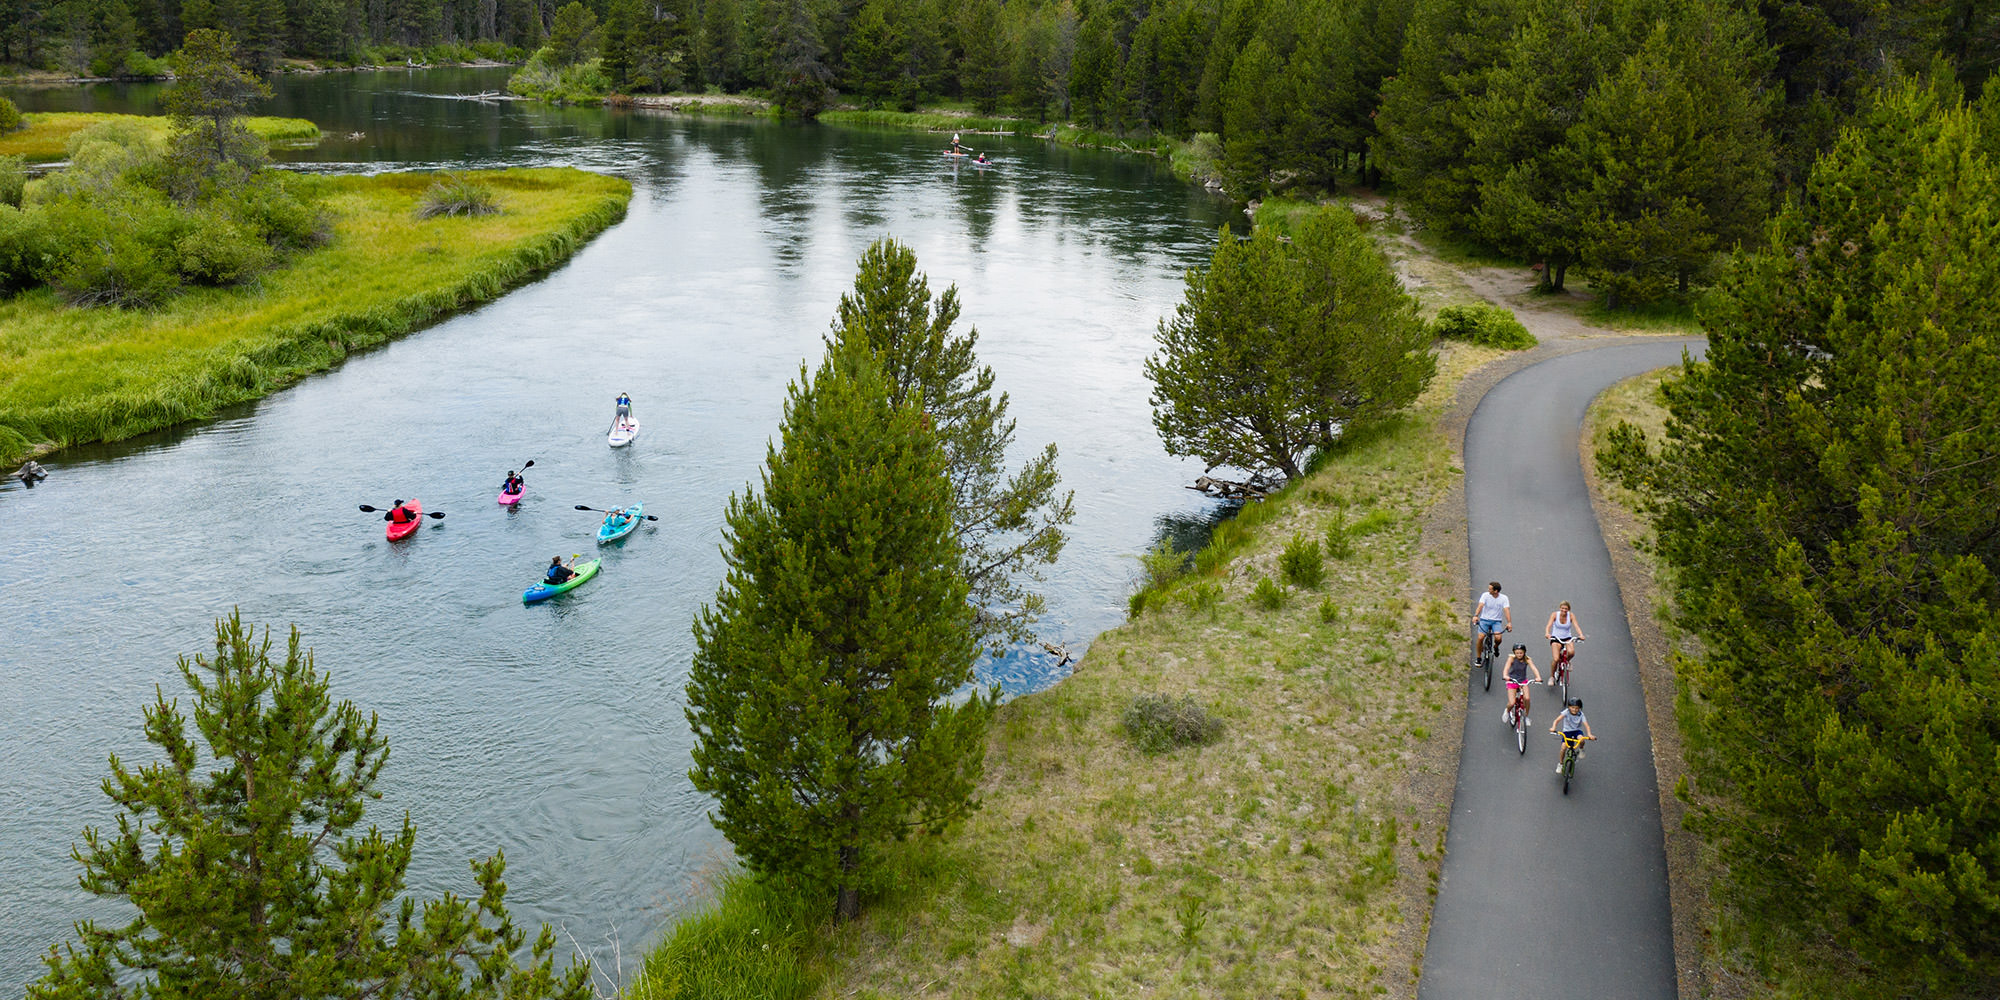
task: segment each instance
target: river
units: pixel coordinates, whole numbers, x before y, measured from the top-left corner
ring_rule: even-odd
[[[1155,325],[1181,298],[1183,269],[1203,262],[1234,207],[1176,180],[1148,158],[1052,147],[1028,138],[972,137],[999,162],[989,170],[943,163],[940,135],[452,99],[504,86],[505,70],[425,70],[283,78],[258,113],[310,118],[329,134],[320,148],[278,154],[301,168],[336,171],[566,164],[628,177],[636,188],[628,217],[545,279],[206,423],[46,458],[52,478],[38,488],[0,487],[0,571],[9,600],[0,663],[0,994],[17,996],[78,917],[125,920],[123,912],[80,891],[69,850],[85,826],[116,821],[99,785],[112,752],[129,764],[154,759],[140,726],[155,689],[182,695],[174,658],[208,649],[214,620],[236,607],[253,624],[298,628],[340,697],[378,715],[393,750],[370,821],[392,829],[407,810],[419,832],[409,887],[421,898],[473,890],[466,859],[505,849],[512,909],[523,923],[552,922],[604,967],[631,975],[645,947],[731,863],[686,775],[690,743],[682,691],[693,646],[689,622],[722,578],[721,519],[728,497],[755,480],[790,382],[813,360],[862,249],[885,234],[910,244],[936,292],[953,283],[1019,423],[1017,458],[1053,440],[1078,509],[1070,543],[1047,583],[1046,633],[1078,650],[1122,620],[1138,554],[1169,524],[1204,515],[1209,503],[1185,488],[1202,467],[1164,455],[1152,427],[1143,370]],[[599,579],[552,604],[523,607],[518,595],[553,555],[592,551],[596,516],[571,509],[641,500],[662,517],[608,553]],[[154,111],[159,86],[2,91],[27,110]],[[1020,695],[1064,677],[1050,656],[1020,651],[982,666],[982,677]],[[446,515],[405,543],[386,544],[380,520],[355,509],[413,496]],[[645,432],[631,449],[611,451],[603,438],[618,393],[630,392]],[[532,458],[528,494],[516,511],[493,503],[500,476]]]

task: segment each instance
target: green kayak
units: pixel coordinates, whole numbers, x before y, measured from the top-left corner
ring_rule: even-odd
[[[574,567],[575,575],[563,583],[555,585],[550,585],[544,582],[538,583],[524,591],[522,598],[525,603],[534,603],[574,589],[593,577],[599,569],[600,560],[595,559]]]

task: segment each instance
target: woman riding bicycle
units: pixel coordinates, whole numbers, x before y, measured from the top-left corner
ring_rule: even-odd
[[[1545,628],[1545,633],[1550,643],[1552,670],[1548,680],[1550,687],[1556,683],[1556,666],[1565,649],[1573,657],[1575,641],[1588,638],[1582,631],[1569,602],[1563,601],[1551,615]]]
[[[1528,725],[1529,692],[1530,674],[1535,682],[1542,679],[1538,669],[1529,656],[1525,645],[1517,643],[1512,648],[1511,654],[1503,669],[1508,698],[1506,707],[1503,711],[1503,720],[1511,725],[1513,720],[1511,713],[1518,700],[1523,718],[1522,726]]]
[[[1580,755],[1580,741],[1595,739],[1588,722],[1582,713],[1583,703],[1582,698],[1570,698],[1566,710],[1559,714],[1557,721],[1551,725],[1549,732],[1554,734],[1559,732],[1564,737],[1558,760],[1557,773],[1562,773],[1562,749],[1566,749],[1571,742],[1578,742]]]

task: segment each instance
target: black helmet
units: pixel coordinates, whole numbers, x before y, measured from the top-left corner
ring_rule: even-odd
[[[393,506],[401,506],[404,504],[404,500],[398,499],[394,501]]]
[[[1573,697],[1568,700],[1567,705],[1581,709],[1583,706],[1583,700],[1579,697]]]
[[[1526,648],[1525,644],[1517,643],[1513,645],[1512,650],[1515,651],[1525,652],[1527,647]]]

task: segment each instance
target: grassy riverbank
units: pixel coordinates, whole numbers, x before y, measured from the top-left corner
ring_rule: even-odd
[[[1406,418],[1357,436],[1309,477],[1225,525],[1186,574],[1159,573],[1134,621],[1099,638],[1067,681],[1002,707],[990,738],[983,807],[956,838],[900,846],[895,873],[869,890],[864,918],[849,927],[829,924],[830,900],[729,880],[713,907],[679,923],[628,993],[637,1000],[669,997],[1412,996],[1439,865],[1462,718],[1461,616],[1444,549],[1463,537],[1423,536],[1427,517],[1460,483],[1442,416],[1465,373],[1506,352],[1447,343],[1434,387]],[[1218,743],[1154,756],[1133,748],[1120,721],[1137,695],[1194,697],[1226,726]],[[1325,582],[1311,589],[1287,584],[1277,562],[1295,533],[1321,542],[1336,522],[1349,552],[1324,559]],[[1251,596],[1264,580],[1282,588],[1283,606],[1268,611]]]
[[[468,175],[495,191],[500,214],[415,220],[413,209],[436,175],[403,173],[361,177],[314,177],[307,180],[336,218],[333,241],[244,287],[190,289],[156,312],[67,307],[45,288],[0,301],[0,465],[10,466],[23,456],[87,442],[112,441],[211,415],[220,408],[261,397],[303,376],[333,366],[352,351],[383,342],[501,293],[568,260],[583,244],[623,216],[631,187],[623,180],[566,168],[475,172]]]
[[[172,119],[163,115],[146,116],[87,112],[24,113],[22,130],[0,135],[0,155],[20,155],[30,162],[60,161],[68,156],[66,145],[71,136],[90,126],[111,121],[133,122],[155,135],[162,145],[167,141]],[[299,119],[268,117],[250,117],[243,120],[251,132],[273,145],[314,145],[321,139],[321,130],[311,122]]]

